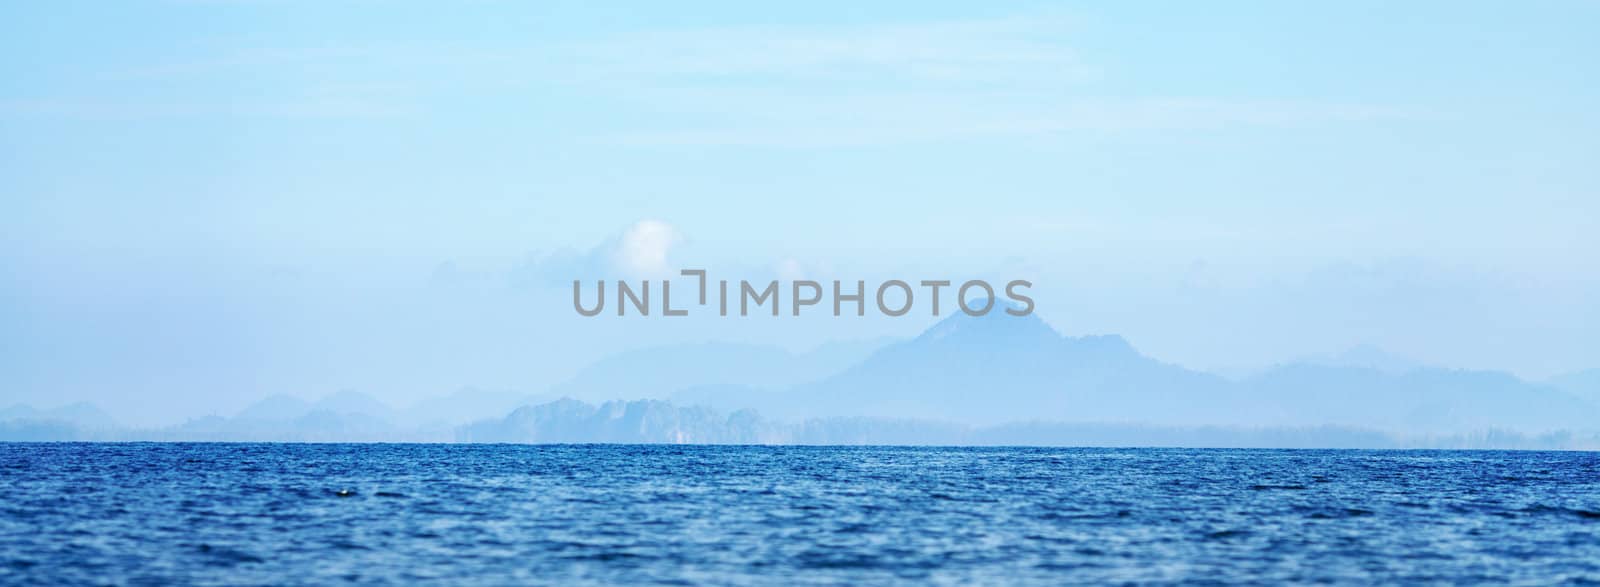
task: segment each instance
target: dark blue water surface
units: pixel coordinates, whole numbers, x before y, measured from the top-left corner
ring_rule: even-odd
[[[973,448],[226,444],[0,444],[0,583],[14,584],[555,583],[740,583],[785,584],[1166,582],[1593,582],[1600,581],[1600,453]]]

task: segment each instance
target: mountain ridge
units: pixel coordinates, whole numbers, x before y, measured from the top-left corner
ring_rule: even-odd
[[[618,379],[578,379],[590,389],[607,381],[623,382],[601,395],[631,398],[557,400],[559,392],[535,395],[465,389],[399,410],[360,392],[342,391],[311,402],[283,395],[265,397],[231,418],[205,417],[156,433],[163,438],[272,440],[417,439],[490,438],[486,422],[500,421],[509,430],[538,430],[550,422],[602,427],[587,433],[568,428],[561,438],[633,438],[615,428],[617,418],[647,428],[663,422],[689,422],[690,437],[726,438],[706,413],[676,411],[678,407],[775,418],[768,422],[853,422],[895,427],[911,421],[930,426],[1000,427],[1029,423],[1140,426],[1167,429],[1205,427],[1270,428],[1332,426],[1405,435],[1443,435],[1495,429],[1533,434],[1600,429],[1600,408],[1561,385],[1586,385],[1592,372],[1548,383],[1530,383],[1507,373],[1386,364],[1300,362],[1277,366],[1238,381],[1149,358],[1119,334],[1064,336],[1036,316],[1013,317],[999,312],[977,318],[957,312],[916,336],[873,348],[861,344],[824,360],[772,347],[731,344],[679,345],[620,353],[587,367],[583,372],[615,374]],[[15,407],[0,412],[0,420],[32,437],[81,430],[90,435],[115,436],[116,427],[85,421],[41,420],[38,409]],[[857,359],[827,375],[782,386],[770,382],[794,381],[854,355]],[[746,430],[742,442],[768,438]],[[722,368],[730,365],[741,367],[731,377]],[[502,437],[529,437],[502,430]],[[811,363],[784,367],[784,361]]]

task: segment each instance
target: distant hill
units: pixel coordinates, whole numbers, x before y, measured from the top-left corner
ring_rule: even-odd
[[[0,422],[28,422],[61,424],[88,430],[107,430],[119,428],[119,424],[116,419],[94,405],[80,402],[56,408],[41,410],[28,405],[18,404],[0,409]]]
[[[1562,429],[1600,429],[1596,405],[1550,386],[1528,383],[1508,374],[1498,372],[1421,368],[1398,374],[1367,368],[1290,365],[1279,367],[1239,384],[1247,390],[1245,397],[1256,421],[1292,425],[1322,424],[1359,426],[1412,433],[1441,433],[1490,428],[1501,428],[1535,432]]]
[[[276,442],[390,442],[449,441],[450,434],[399,427],[388,421],[361,414],[316,410],[288,420],[265,420],[213,417],[195,419],[176,426],[153,430],[129,431],[126,435],[129,439],[167,441]]]
[[[774,437],[765,433],[764,423],[751,412],[738,412],[725,416],[719,412],[703,407],[680,407],[660,400],[612,401],[597,406],[571,399],[564,399],[544,404],[518,408],[502,419],[485,421],[462,427],[458,433],[458,440],[466,442],[576,443],[642,443],[759,444],[773,441]]]
[[[1213,407],[1231,392],[1226,379],[1165,364],[1142,355],[1118,335],[1063,337],[1034,315],[1016,317],[995,311],[980,318],[958,313],[936,324],[914,339],[885,347],[861,363],[822,381],[797,387],[762,409],[794,417],[851,416],[914,418],[985,424],[1025,420],[1191,423],[1206,422],[1222,414]]]
[[[309,401],[282,394],[270,396],[254,403],[239,412],[231,420],[242,422],[266,423],[295,421],[320,412],[325,420],[331,416],[356,417],[403,427],[449,427],[489,417],[501,415],[519,406],[539,401],[540,397],[515,392],[485,390],[468,387],[444,396],[430,397],[403,408],[395,408],[367,394],[349,390],[340,391],[314,401]]]
[[[1034,316],[1016,317],[995,313],[982,317],[952,315],[914,339],[888,346],[835,376],[774,396],[754,396],[761,411],[791,418],[842,416],[925,419],[983,425],[1024,421],[1134,423],[1164,426],[1347,426],[1407,433],[1448,433],[1495,428],[1537,432],[1563,429],[1600,430],[1600,410],[1592,403],[1551,386],[1525,382],[1505,373],[1431,368],[1404,362],[1370,348],[1349,353],[1338,361],[1281,366],[1238,382],[1160,362],[1142,355],[1118,335],[1063,337]]]
[[[57,408],[43,410],[21,404],[0,408],[0,441],[81,441],[114,440],[121,429],[115,419],[97,407],[86,403],[77,403]]]
[[[498,416],[537,398],[511,392],[497,392],[467,388],[446,396],[426,399],[404,409],[396,409],[364,393],[346,390],[311,401],[285,395],[270,396],[250,405],[231,418],[213,417],[194,419],[179,425],[156,430],[126,432],[132,438],[156,440],[337,442],[443,442],[453,440],[457,426],[481,419]]]
[[[1397,435],[1361,428],[1334,426],[1219,427],[1184,427],[1129,424],[1016,423],[993,426],[969,426],[947,422],[891,418],[837,417],[787,421],[769,420],[750,410],[727,412],[655,400],[619,401],[595,405],[568,399],[517,409],[505,417],[476,423],[459,429],[457,442],[556,443],[906,445],[1147,446],[1267,448],[1465,448],[1600,449],[1600,434],[1575,435],[1568,433],[1529,435],[1500,430],[1444,435]]]
[[[754,391],[773,391],[824,378],[858,362],[873,351],[887,343],[889,338],[829,343],[804,353],[793,353],[776,346],[729,343],[705,343],[661,346],[623,352],[605,358],[584,368],[571,380],[551,388],[547,396],[576,398],[591,401],[650,398],[665,399],[680,390],[695,387],[718,386]]]
[[[360,392],[344,391],[311,402],[285,395],[265,398],[231,418],[209,417],[158,430],[125,430],[93,406],[82,405],[43,411],[20,405],[0,410],[0,440],[85,440],[108,439],[280,441],[657,442],[715,443],[1054,444],[1205,446],[1408,446],[1585,447],[1600,433],[1600,369],[1534,384],[1500,372],[1441,369],[1408,363],[1372,349],[1278,366],[1237,382],[1151,359],[1117,335],[1063,336],[1035,316],[1016,317],[994,312],[979,318],[956,313],[909,340],[829,346],[798,355],[776,347],[732,344],[677,345],[620,353],[588,367],[554,391],[580,397],[555,401],[515,393],[466,389],[399,410]]]

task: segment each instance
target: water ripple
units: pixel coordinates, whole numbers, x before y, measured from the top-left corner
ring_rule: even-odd
[[[490,584],[741,584],[1319,582],[1356,584],[1428,582],[1560,583],[1600,582],[1600,459],[1595,453],[991,448],[164,444],[0,444],[0,584],[291,584],[332,582]]]

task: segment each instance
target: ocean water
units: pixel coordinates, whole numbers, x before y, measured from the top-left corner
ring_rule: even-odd
[[[438,583],[461,584],[1040,584],[1125,582],[1473,582],[1518,583],[1600,582],[1600,453],[1527,452],[821,447],[212,444],[0,444],[0,584],[171,584]]]

